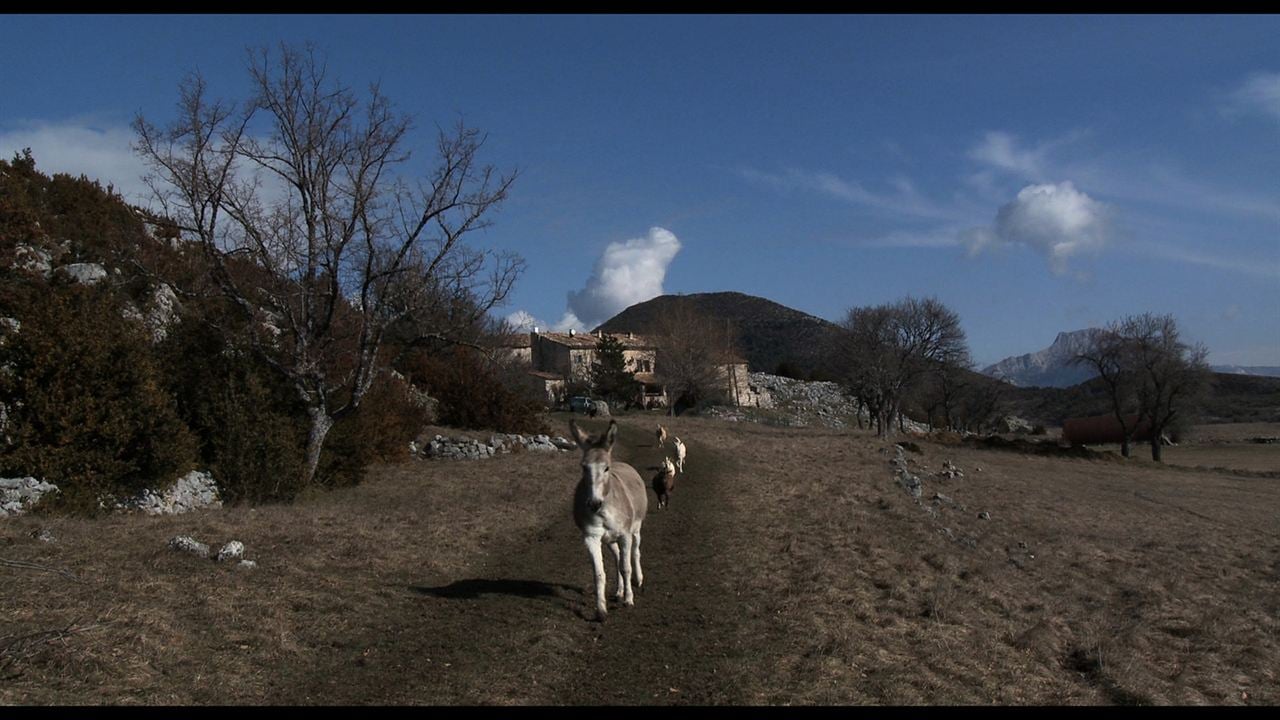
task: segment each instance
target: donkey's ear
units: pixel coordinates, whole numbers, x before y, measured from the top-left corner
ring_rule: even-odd
[[[611,420],[608,430],[603,439],[601,446],[606,449],[611,449],[618,433],[618,426],[616,420]]]
[[[578,427],[575,420],[570,420],[569,424],[571,435],[580,448],[585,449],[590,446],[590,439],[589,435]]]

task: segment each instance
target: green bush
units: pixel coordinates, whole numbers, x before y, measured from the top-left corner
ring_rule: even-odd
[[[431,419],[429,411],[412,400],[407,382],[387,372],[380,374],[363,399],[359,408],[335,423],[326,440],[317,476],[319,483],[328,486],[354,485],[361,480],[368,465],[375,462],[390,462],[409,458],[408,445]]]
[[[166,391],[150,347],[139,325],[122,317],[122,307],[108,287],[27,280],[5,272],[0,277],[0,316],[18,319],[20,330],[6,333],[0,352],[0,397],[10,417],[6,434],[13,441],[0,450],[0,476],[31,475],[59,485],[61,491],[53,505],[74,512],[94,512],[103,493],[127,494],[174,479],[196,466],[196,443]]]
[[[456,347],[439,354],[431,355],[420,353],[411,356],[405,363],[405,371],[409,379],[439,401],[438,420],[441,424],[468,429],[492,430],[508,433],[548,433],[543,405],[532,393],[521,387],[476,352],[466,347]]]
[[[211,471],[226,502],[288,501],[301,491],[307,416],[292,388],[285,383],[280,375],[257,358],[250,350],[228,342],[222,333],[197,317],[188,316],[172,327],[160,347],[173,396],[177,399],[178,412],[199,439],[201,463]]]

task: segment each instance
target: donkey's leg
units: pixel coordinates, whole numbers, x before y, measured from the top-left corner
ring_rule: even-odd
[[[641,534],[638,527],[634,534],[632,548],[632,552],[634,565],[635,587],[637,591],[643,591],[643,573],[641,565]]]
[[[632,576],[632,568],[631,561],[633,557],[633,550],[634,544],[632,534],[624,532],[618,539],[621,546],[621,555],[625,560],[619,564],[621,571],[621,582],[619,590],[619,597],[625,606],[634,606],[633,592],[631,584]]]
[[[594,580],[597,611],[597,618],[603,621],[607,615],[607,609],[605,597],[605,572],[603,558],[602,538],[597,535],[586,535],[583,539],[592,561],[593,575]]]
[[[617,572],[617,580],[615,596],[615,601],[622,601],[624,597],[624,588],[623,583],[624,581],[623,568],[624,561],[617,541],[615,540],[610,543],[610,547],[615,558],[615,568]]]

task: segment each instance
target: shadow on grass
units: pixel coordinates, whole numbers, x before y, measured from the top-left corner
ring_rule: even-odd
[[[483,595],[498,594],[530,599],[545,597],[564,597],[567,593],[576,596],[582,593],[581,588],[560,583],[550,583],[534,580],[470,578],[456,581],[447,585],[436,587],[413,586],[409,589],[418,594],[434,597],[453,599],[476,599]]]

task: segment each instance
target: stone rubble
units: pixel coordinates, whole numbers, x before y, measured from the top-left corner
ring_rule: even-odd
[[[735,422],[753,422],[791,427],[805,427],[818,426],[838,429],[857,426],[860,418],[864,427],[869,427],[870,419],[865,409],[859,409],[854,401],[846,394],[838,383],[823,381],[806,381],[754,371],[748,375],[748,383],[751,393],[760,398],[757,405],[740,407],[719,406],[708,409],[707,415]],[[908,432],[925,433],[928,429],[926,425],[904,418],[903,427]]]
[[[245,548],[244,544],[237,540],[231,540],[224,544],[216,554],[212,554],[209,545],[202,543],[190,536],[176,536],[169,541],[167,545],[172,550],[189,553],[203,559],[210,559],[219,563],[235,563],[234,567],[238,569],[253,569],[257,567],[256,561],[244,559]]]
[[[416,442],[410,442],[410,451],[416,456],[435,459],[472,460],[484,459],[513,452],[518,447],[528,451],[545,452],[563,452],[577,448],[573,442],[562,437],[550,437],[544,434],[526,436],[521,434],[508,434],[494,433],[487,442],[477,439],[458,437],[451,438],[436,434],[428,444],[420,445]]]
[[[24,514],[28,509],[48,493],[60,491],[56,485],[31,477],[23,478],[0,478],[0,517],[6,517]]]
[[[94,263],[72,263],[57,268],[58,273],[65,276],[78,283],[88,285],[94,285],[106,278],[108,274],[106,270],[102,265]]]
[[[221,508],[222,504],[217,486],[212,476],[206,471],[197,471],[193,470],[175,481],[169,488],[162,491],[145,489],[135,496],[116,501],[113,506],[117,509],[143,512],[149,515],[174,515],[207,508]]]
[[[245,548],[242,542],[233,540],[226,543],[220,550],[215,558],[217,562],[226,562],[232,560],[239,560],[243,558]]]
[[[13,267],[16,269],[49,277],[52,269],[51,262],[51,254],[43,249],[23,244],[15,245]]]
[[[210,550],[208,545],[201,543],[189,536],[177,536],[168,541],[168,547],[176,551],[187,552],[202,558],[208,558]]]

